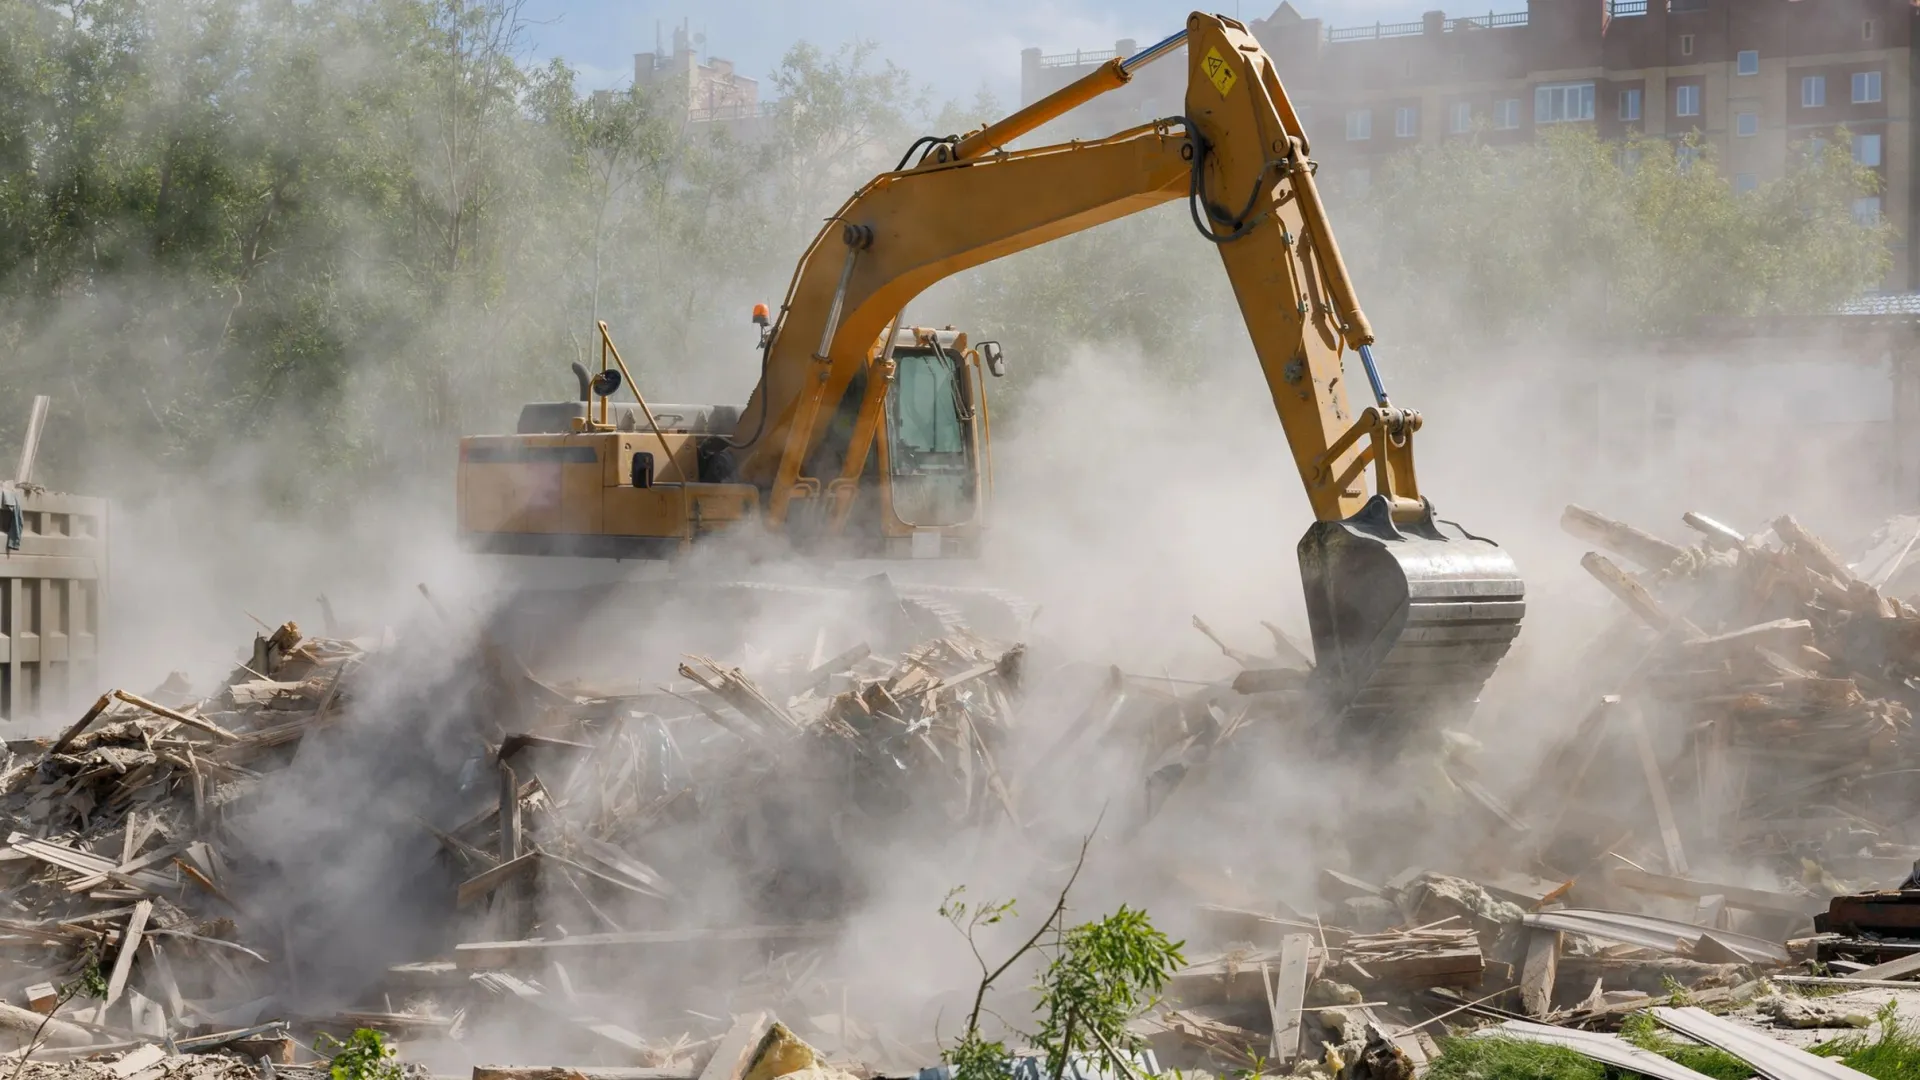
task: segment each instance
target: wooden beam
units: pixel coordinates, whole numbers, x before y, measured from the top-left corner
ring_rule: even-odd
[[[532,873],[542,858],[542,853],[536,849],[517,858],[485,870],[462,883],[458,888],[456,896],[456,907],[465,907],[490,894],[497,888],[524,875]]]
[[[91,708],[74,724],[67,729],[48,749],[48,755],[60,753],[104,712],[112,702],[112,693],[101,695]]]
[[[50,404],[49,395],[36,395],[31,404],[27,426],[13,479],[16,484],[23,485],[31,482]]]
[[[1851,977],[1856,979],[1889,980],[1905,979],[1920,971],[1920,950],[1916,952],[1892,961],[1869,967],[1853,973]],[[1915,983],[1916,988],[1920,988],[1920,983]]]
[[[1530,931],[1521,978],[1521,997],[1523,1009],[1528,1016],[1542,1019],[1551,1013],[1559,958],[1564,938],[1560,932],[1536,928]]]
[[[1588,552],[1582,557],[1581,566],[1647,624],[1663,632],[1682,630],[1689,639],[1702,636],[1697,628],[1667,612],[1643,585],[1604,556],[1594,552]]]
[[[1802,896],[1652,873],[1627,867],[1615,867],[1608,870],[1608,877],[1614,885],[1640,892],[1694,900],[1716,895],[1723,897],[1727,907],[1772,914],[1808,915],[1826,908],[1826,902],[1816,897]]]
[[[733,1025],[719,1043],[713,1055],[699,1074],[698,1080],[741,1080],[750,1069],[772,1030],[773,1020],[771,1014],[764,1012],[750,1012],[737,1018]]]
[[[1664,570],[1685,554],[1686,549],[1625,523],[1620,522],[1578,505],[1569,504],[1565,509],[1560,523],[1564,532],[1622,556],[1650,570]]]
[[[1625,718],[1640,759],[1658,822],[1669,867],[1674,875],[1684,877],[1690,872],[1659,761],[1656,756],[1642,716],[1638,708],[1628,708]]]
[[[510,863],[521,857],[522,830],[521,807],[518,782],[510,765],[503,761],[499,766],[499,801],[498,808],[499,830],[498,855],[502,863]]]
[[[843,931],[838,924],[801,924],[797,925],[673,929],[573,935],[553,938],[465,943],[454,946],[454,960],[467,969],[513,967],[517,962],[547,966],[555,956],[571,953],[621,952],[674,945],[780,942],[785,943],[832,941]]]
[[[106,995],[103,1000],[98,1014],[103,1021],[109,1008],[116,1003],[125,990],[135,957],[139,949],[146,924],[154,906],[152,900],[140,900],[134,907],[121,938],[120,947],[108,983]]]
[[[1305,934],[1291,934],[1282,938],[1281,955],[1275,987],[1269,992],[1269,1007],[1272,1024],[1271,1055],[1274,1062],[1280,1064],[1291,1062],[1299,1056],[1303,1024],[1303,1008],[1313,947],[1313,936]]]

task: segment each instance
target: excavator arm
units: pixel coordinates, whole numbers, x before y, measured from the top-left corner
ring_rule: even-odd
[[[1171,201],[1186,198],[1199,235],[1218,248],[1317,522],[1298,546],[1318,662],[1317,679],[1354,733],[1396,745],[1411,712],[1451,713],[1468,707],[1515,634],[1523,608],[1521,583],[1502,549],[1435,518],[1415,476],[1412,445],[1422,417],[1390,403],[1372,356],[1373,334],[1358,302],[1318,192],[1308,140],[1268,55],[1240,23],[1222,16],[1194,13],[1185,31],[1132,58],[1119,59],[1005,119],[958,140],[935,140],[916,165],[876,177],[843,205],[815,240],[797,269],[765,354],[765,372],[736,429],[739,477],[764,489],[767,520],[778,526],[796,498],[813,498],[820,481],[799,475],[854,376],[873,356],[874,343],[913,297],[951,274]],[[1186,113],[1094,141],[1009,151],[1006,144],[1100,93],[1126,83],[1138,69],[1185,43],[1189,70]],[[1346,361],[1351,353],[1364,375],[1370,404],[1356,414],[1350,402]]]

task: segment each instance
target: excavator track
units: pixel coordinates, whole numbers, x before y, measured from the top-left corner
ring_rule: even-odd
[[[1316,523],[1300,542],[1299,554],[1317,660],[1316,679],[1337,720],[1331,734],[1341,748],[1391,755],[1415,737],[1430,736],[1467,718],[1489,678],[1517,635],[1525,609],[1524,586],[1509,554],[1492,542],[1433,517],[1430,504],[1420,521],[1392,522],[1385,500],[1375,497],[1358,514],[1342,521]]]

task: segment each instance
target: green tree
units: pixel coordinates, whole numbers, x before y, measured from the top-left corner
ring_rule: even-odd
[[[1657,333],[1682,327],[1697,316],[1821,312],[1880,283],[1890,264],[1890,227],[1854,220],[1854,200],[1876,192],[1874,173],[1853,163],[1844,138],[1825,148],[1803,147],[1803,160],[1783,179],[1737,194],[1707,146],[1646,137],[1608,143],[1585,130],[1554,129],[1525,146],[1507,148],[1461,139],[1399,156],[1366,192],[1340,200],[1354,224],[1342,233],[1378,328],[1407,340],[1447,335],[1474,340],[1544,332]]]

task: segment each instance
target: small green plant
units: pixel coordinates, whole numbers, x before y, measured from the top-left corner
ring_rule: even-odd
[[[398,1051],[387,1044],[383,1035],[373,1029],[359,1028],[343,1041],[322,1032],[315,1040],[315,1050],[330,1055],[330,1080],[402,1080],[403,1070],[395,1060]]]
[[[1127,1023],[1153,1004],[1169,977],[1185,963],[1178,943],[1153,926],[1145,911],[1123,905],[1113,914],[1065,931],[1039,984],[1039,1011],[1044,1016],[1035,1041],[1047,1050],[1047,1069],[1057,1076],[1075,1054],[1115,1054],[1118,1049],[1135,1049],[1136,1040],[1126,1030]]]
[[[966,940],[981,973],[972,1007],[959,1040],[943,1050],[942,1059],[952,1068],[955,1080],[1004,1080],[1009,1074],[1008,1050],[1003,1041],[986,1039],[979,1027],[989,989],[1023,957],[1038,952],[1049,960],[1038,983],[1040,1027],[1029,1039],[1042,1051],[1048,1071],[1059,1078],[1075,1055],[1104,1057],[1118,1072],[1132,1077],[1134,1070],[1124,1053],[1137,1045],[1125,1025],[1150,1006],[1173,973],[1185,963],[1181,945],[1154,927],[1145,911],[1124,906],[1099,920],[1072,927],[1065,926],[1066,900],[1083,867],[1092,833],[1083,840],[1078,860],[1046,918],[1030,937],[997,965],[990,965],[978,946],[978,931],[1016,916],[1014,901],[967,902],[962,888],[952,889],[938,910]]]
[[[1662,975],[1662,989],[1667,995],[1669,1005],[1676,1008],[1690,1006],[1693,1002],[1689,989],[1671,975]]]

